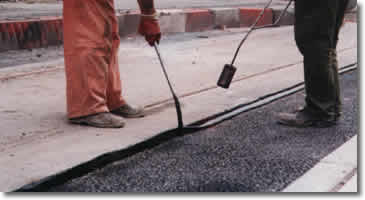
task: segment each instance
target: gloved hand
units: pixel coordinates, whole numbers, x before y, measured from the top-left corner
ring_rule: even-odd
[[[158,19],[156,17],[152,16],[141,16],[138,32],[143,36],[145,36],[146,41],[150,44],[149,45],[153,46],[157,41],[158,44],[161,38],[161,33]]]

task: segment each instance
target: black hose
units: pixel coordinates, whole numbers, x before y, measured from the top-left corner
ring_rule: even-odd
[[[265,6],[264,8],[259,15],[256,20],[251,26],[249,30],[244,37],[240,43],[236,51],[232,60],[231,65],[233,66],[236,59],[241,48],[243,44],[251,33],[252,32],[255,30],[265,28],[276,26],[278,24],[282,17],[289,7],[293,0],[290,0],[286,7],[281,13],[279,17],[274,24],[258,27],[256,27],[259,21],[264,15],[265,10],[271,5],[272,1],[273,0],[269,0],[269,1]]]
[[[285,8],[281,13],[277,19],[273,24],[265,25],[253,28],[256,29],[254,30],[266,28],[279,26],[278,23],[279,23],[286,12],[291,4],[293,0],[290,0],[288,4],[287,4]]]
[[[174,91],[174,90],[168,76],[165,66],[164,61],[160,52],[158,44],[154,43],[154,48],[159,59],[163,72],[168,84],[170,90],[172,94],[175,105],[177,117],[178,124],[178,128],[179,130],[186,129],[198,129],[202,127],[196,127],[192,125],[187,127],[184,127],[181,106],[178,98]],[[274,24],[267,26],[260,27],[256,27],[257,24],[264,14],[265,10],[270,6],[273,0],[269,0],[269,1],[261,12],[260,14],[248,32],[240,43],[239,46],[236,51],[231,65],[233,65],[236,59],[240,49],[245,41],[248,37],[251,32],[256,29],[269,27],[271,26],[275,26],[280,20],[292,2],[294,0],[290,0],[286,7],[282,12],[279,17]]]
[[[183,121],[181,108],[179,100],[174,91],[171,83],[168,76],[164,63],[163,59],[160,52],[158,44],[155,43],[154,46],[156,52],[158,56],[162,69],[168,84],[173,97],[176,109],[178,124],[178,128],[181,129],[184,127]]]

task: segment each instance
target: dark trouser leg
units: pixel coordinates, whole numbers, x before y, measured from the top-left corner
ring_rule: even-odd
[[[339,115],[341,102],[340,99],[340,92],[338,78],[337,61],[335,49],[337,44],[339,29],[340,27],[339,22],[343,19],[345,7],[343,7],[345,0],[323,0],[319,1],[313,0],[297,0],[295,7],[295,15],[296,19],[295,28],[295,37],[298,47],[304,58],[304,73],[307,98],[306,99],[307,107],[319,114],[328,116]]]
[[[308,44],[314,49],[310,52],[307,52],[304,57],[304,64],[306,91],[306,102],[308,107],[315,112],[326,115],[338,115],[340,107],[341,102],[340,101],[339,86],[338,75],[338,70],[333,58],[331,49],[327,48],[317,47],[322,44],[319,41],[315,44]]]
[[[343,26],[344,21],[345,11],[348,5],[349,1],[350,0],[341,0],[338,5],[337,10],[336,25],[335,32],[332,37],[333,37],[334,45],[331,50],[331,58],[333,67],[338,71],[339,65],[338,67],[337,53],[336,49],[338,41],[338,37],[342,24]],[[341,100],[340,96],[339,79],[337,75],[335,80],[338,87],[337,88],[337,104],[335,109],[336,113],[340,115],[341,111]]]

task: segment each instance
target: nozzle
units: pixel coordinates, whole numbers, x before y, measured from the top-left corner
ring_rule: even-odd
[[[229,88],[232,81],[235,73],[237,69],[232,65],[230,64],[226,64],[224,67],[222,72],[219,78],[217,85],[220,87],[227,89]]]

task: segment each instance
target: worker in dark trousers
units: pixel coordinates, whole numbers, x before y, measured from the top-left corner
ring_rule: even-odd
[[[349,0],[295,0],[295,38],[297,46],[304,58],[304,73],[306,96],[306,104],[303,108],[292,113],[280,113],[278,122],[283,125],[298,127],[328,127],[336,124],[341,114],[341,105],[336,48],[338,41],[339,32],[343,22],[346,8]]]

